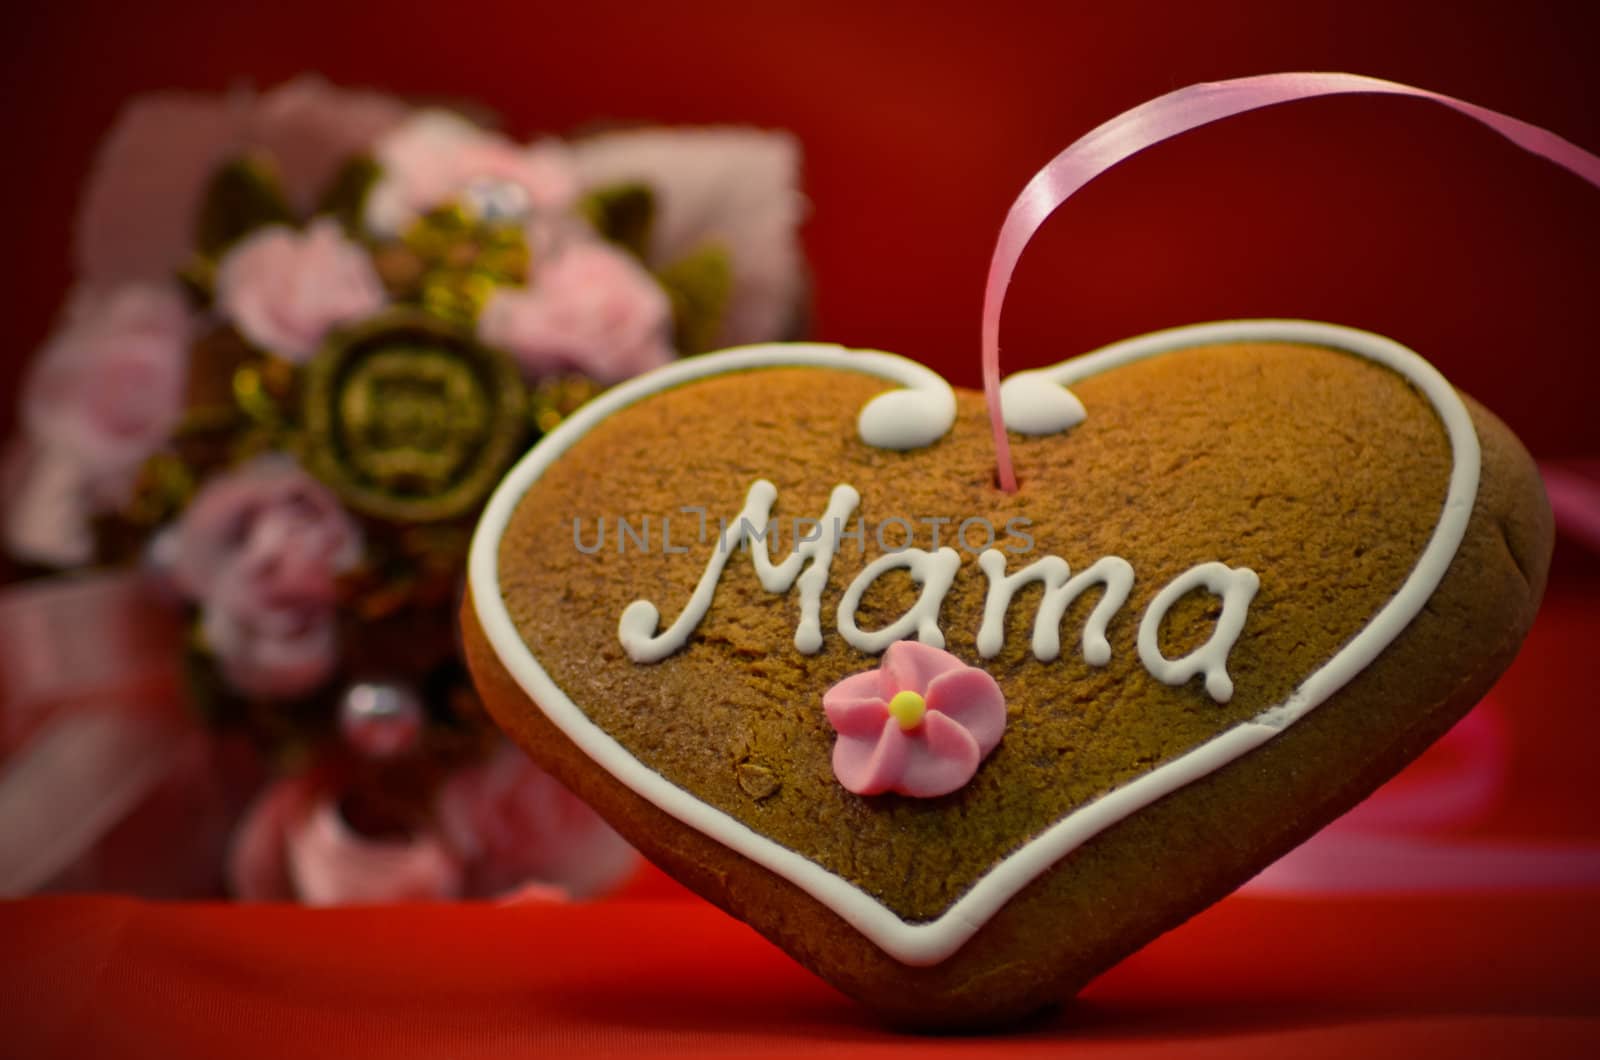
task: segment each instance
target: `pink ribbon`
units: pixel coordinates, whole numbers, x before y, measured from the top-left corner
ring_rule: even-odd
[[[1600,554],[1600,461],[1593,461],[1584,471],[1579,463],[1559,464],[1541,461],[1540,469],[1555,518],[1557,529],[1595,552]]]
[[[1341,73],[1280,73],[1193,85],[1148,101],[1102,124],[1062,151],[1028,182],[1004,219],[988,272],[982,316],[982,353],[983,377],[1001,488],[1015,493],[1017,485],[1000,404],[999,319],[1006,292],[1022,252],[1046,219],[1068,198],[1100,174],[1146,148],[1180,134],[1229,117],[1285,102],[1342,94],[1385,94],[1432,100],[1479,121],[1523,149],[1544,157],[1600,187],[1600,158],[1547,130],[1453,97],[1386,80]]]
[[[1460,843],[1426,837],[1419,830],[1469,822],[1497,798],[1504,775],[1509,748],[1495,708],[1488,700],[1447,735],[1438,750],[1455,754],[1453,767],[1423,783],[1392,782],[1351,813],[1248,884],[1251,890],[1302,894],[1359,891],[1382,893],[1446,889],[1600,884],[1600,848]],[[1281,73],[1193,85],[1148,101],[1102,124],[1062,151],[1029,181],[1008,212],[999,235],[986,280],[981,339],[983,378],[1001,489],[1015,493],[1017,483],[1000,403],[999,318],[1014,270],[1033,235],[1059,206],[1097,176],[1144,149],[1180,134],[1229,117],[1286,102],[1341,94],[1385,94],[1432,100],[1484,124],[1523,149],[1555,163],[1600,187],[1600,158],[1542,128],[1453,97],[1386,80],[1341,73]],[[1600,486],[1568,469],[1546,465],[1542,469],[1559,528],[1600,551]]]
[[[0,757],[26,740],[33,730],[61,708],[109,698],[136,699],[150,710],[153,704],[170,704],[169,687],[176,681],[181,649],[181,635],[175,609],[165,603],[146,575],[136,570],[58,576],[23,583],[0,590]]]
[[[58,876],[122,820],[194,753],[198,732],[178,703],[176,674],[182,644],[175,617],[138,571],[60,577],[23,584],[0,591],[0,896],[30,893]]]

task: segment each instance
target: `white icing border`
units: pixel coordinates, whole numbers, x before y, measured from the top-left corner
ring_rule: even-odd
[[[1067,385],[1111,368],[1184,348],[1230,342],[1275,341],[1331,347],[1368,358],[1405,376],[1429,400],[1447,432],[1454,461],[1439,522],[1411,574],[1367,626],[1281,703],[1069,814],[997,864],[936,920],[910,924],[862,890],[797,853],[765,837],[650,770],[590,720],[550,679],[518,634],[502,598],[498,576],[498,546],[519,499],[547,468],[600,421],[641,399],[692,380],[748,368],[810,366],[857,371],[915,388],[928,387],[929,369],[894,355],[815,344],[777,344],[749,347],[680,361],[608,391],[559,426],[519,461],[492,496],[472,539],[468,574],[477,616],[491,645],[516,683],[586,755],[633,791],[677,819],[803,889],[895,959],[910,965],[933,965],[952,955],[1018,892],[1066,854],[1101,831],[1177,789],[1237,759],[1294,723],[1352,679],[1389,645],[1424,606],[1443,577],[1465,533],[1476,497],[1480,470],[1479,444],[1468,410],[1441,374],[1414,352],[1382,336],[1340,326],[1296,320],[1224,321],[1171,329],[1120,342],[1046,370],[1052,380]]]

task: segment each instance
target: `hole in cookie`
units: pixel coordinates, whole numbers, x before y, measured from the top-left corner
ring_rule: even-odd
[[[1002,480],[1000,471],[997,468],[992,475],[991,484],[995,489],[1008,496],[1020,491],[1022,484],[1020,477],[1016,480],[1015,486],[1015,490],[1007,490]]]

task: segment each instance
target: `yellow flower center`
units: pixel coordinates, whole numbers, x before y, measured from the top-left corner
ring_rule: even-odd
[[[899,692],[893,697],[888,706],[888,711],[905,731],[915,730],[921,723],[926,712],[926,703],[923,695],[908,690]]]

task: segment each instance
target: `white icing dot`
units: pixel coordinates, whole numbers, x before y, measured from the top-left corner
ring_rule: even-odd
[[[889,391],[875,397],[864,406],[858,416],[858,431],[862,440],[873,447],[892,450],[908,450],[929,445],[943,437],[955,423],[956,403],[953,391],[945,382],[930,372],[931,381],[913,388]]]
[[[1086,411],[1080,400],[1064,386],[1054,381],[1044,371],[1021,371],[1004,380],[999,388],[1004,423],[1009,430],[1028,435],[1048,435],[1064,432],[1086,419]]]

